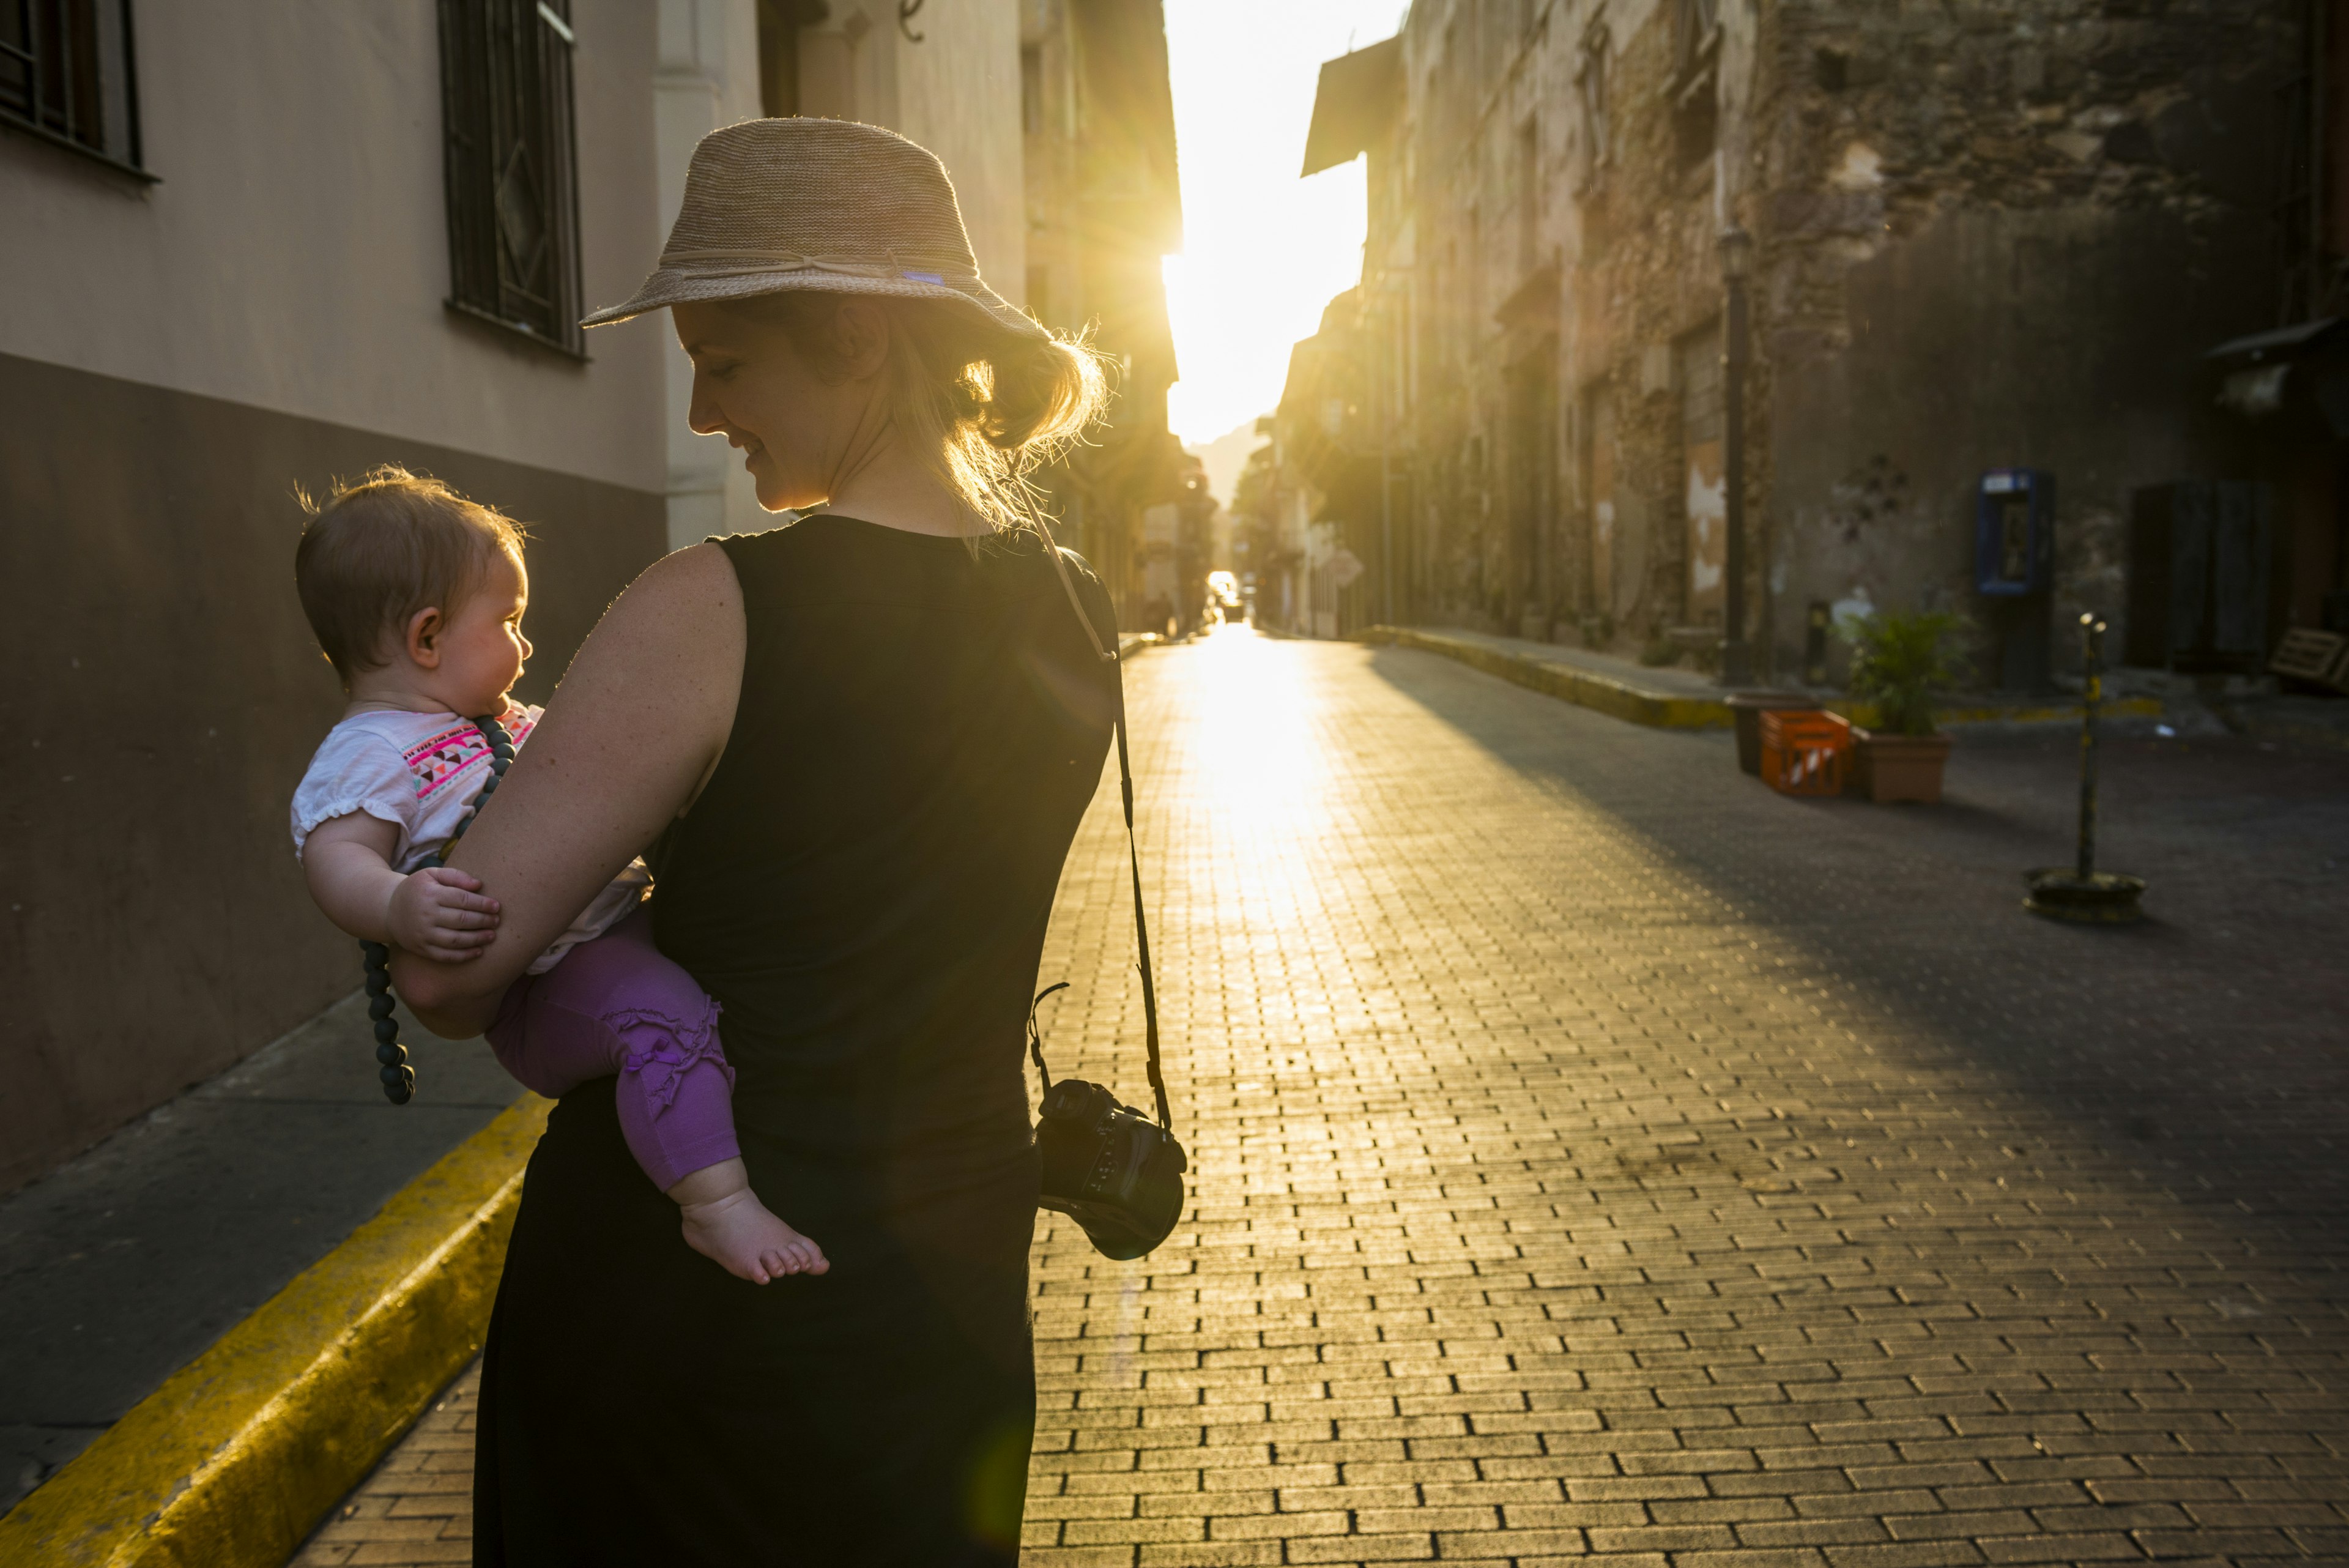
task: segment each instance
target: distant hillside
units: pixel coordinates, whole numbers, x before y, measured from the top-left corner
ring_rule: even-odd
[[[1229,505],[1236,483],[1249,453],[1270,439],[1257,433],[1255,420],[1249,420],[1212,441],[1202,444],[1186,444],[1184,451],[1203,460],[1211,492],[1218,502]]]

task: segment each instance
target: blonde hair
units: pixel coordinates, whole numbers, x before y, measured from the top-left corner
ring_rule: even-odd
[[[468,499],[437,479],[386,463],[350,482],[336,480],[323,504],[297,489],[295,494],[305,515],[294,562],[297,593],[319,646],[347,688],[355,675],[387,663],[386,644],[420,609],[436,607],[451,615],[501,553],[521,566],[525,535],[522,527],[494,509]]]
[[[947,302],[852,296],[816,291],[787,291],[740,302],[779,325],[795,350],[827,376],[837,369],[830,336],[823,329],[843,297],[868,298],[888,315],[891,329],[885,372],[889,416],[926,468],[974,514],[999,533],[1034,526],[1043,501],[1033,476],[1062,455],[1103,412],[1110,396],[1101,355],[1081,338],[1028,337]]]

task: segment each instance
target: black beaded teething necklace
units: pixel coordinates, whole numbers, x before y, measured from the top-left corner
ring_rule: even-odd
[[[398,1037],[398,1023],[393,1016],[388,945],[360,940],[369,1016],[373,1023],[378,1073],[387,1098],[394,1105],[405,1105],[411,1097],[416,1078]],[[490,745],[490,775],[438,857],[441,864],[496,789],[516,754],[513,741],[498,718],[482,716],[472,721]]]

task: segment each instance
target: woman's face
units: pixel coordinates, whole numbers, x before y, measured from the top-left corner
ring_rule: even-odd
[[[826,328],[842,340],[828,377],[801,354],[780,322],[767,314],[722,302],[695,302],[672,307],[675,329],[695,369],[688,423],[698,434],[723,434],[744,456],[761,506],[770,511],[809,508],[828,500],[874,395],[885,353],[886,325],[877,310],[854,299],[843,301]]]

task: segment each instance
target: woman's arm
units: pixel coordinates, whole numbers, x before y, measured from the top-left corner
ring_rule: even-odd
[[[391,964],[395,991],[433,1033],[455,1039],[479,1033],[492,1021],[502,992],[616,875],[690,803],[725,747],[740,697],[746,628],[739,584],[722,549],[702,545],[670,556],[654,564],[614,602],[572,662],[554,698],[496,794],[459,843],[450,862],[480,879],[502,907],[496,940],[476,961],[451,964],[401,951]]]

